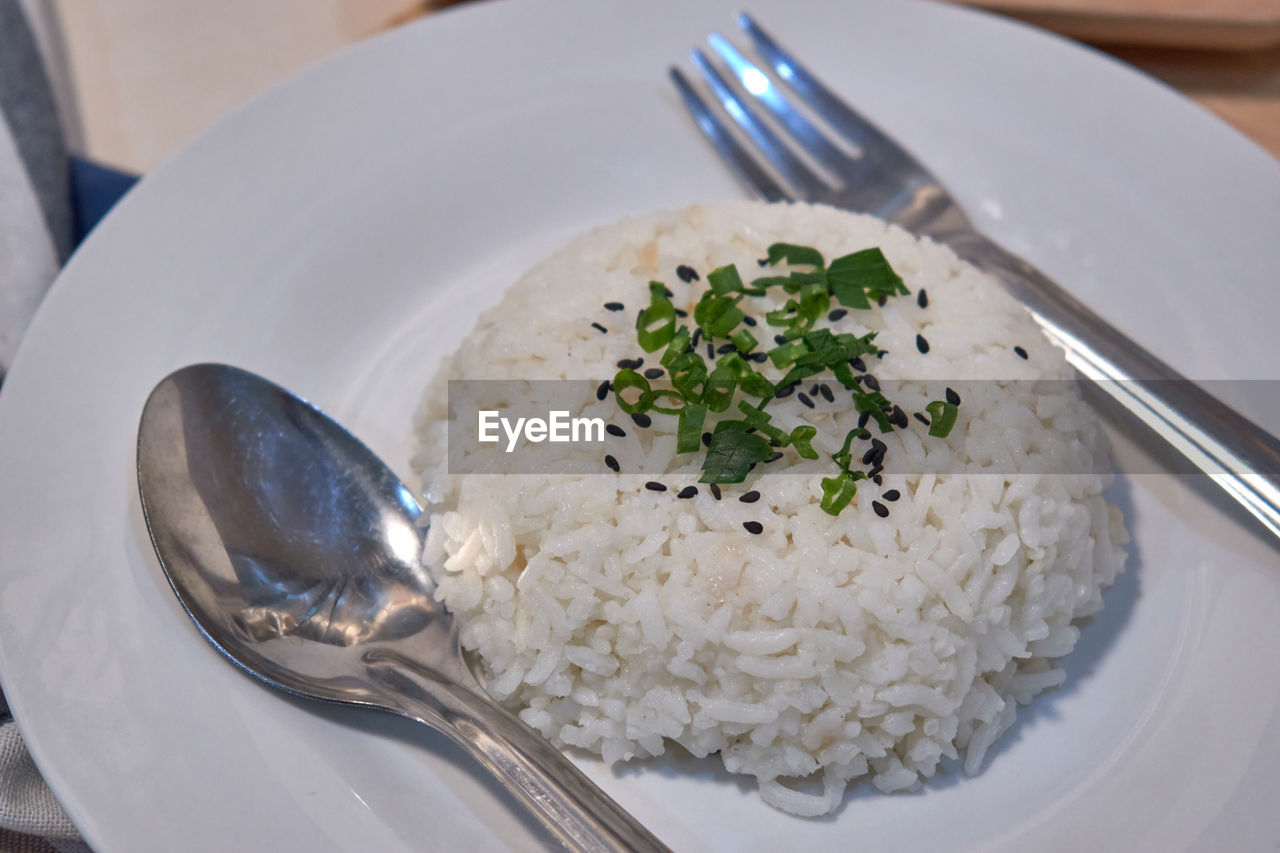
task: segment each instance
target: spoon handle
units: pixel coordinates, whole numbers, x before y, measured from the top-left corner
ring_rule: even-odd
[[[577,851],[668,851],[667,847],[598,787],[549,742],[495,702],[393,651],[381,649],[364,656],[373,681],[388,690],[387,701],[402,713],[442,731],[471,754],[494,775],[569,849]]]

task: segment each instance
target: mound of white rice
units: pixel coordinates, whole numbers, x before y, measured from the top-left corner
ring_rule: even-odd
[[[1053,660],[1071,651],[1079,632],[1072,622],[1101,608],[1101,593],[1123,566],[1125,533],[1118,510],[1104,502],[1106,452],[1095,417],[1068,383],[988,382],[969,385],[956,427],[947,439],[928,438],[919,426],[889,434],[883,487],[863,481],[852,504],[835,518],[820,510],[821,479],[834,473],[830,457],[858,416],[841,396],[819,416],[790,398],[768,408],[784,429],[821,416],[816,462],[790,456],[714,498],[703,485],[694,499],[676,499],[677,490],[698,481],[701,454],[674,455],[674,417],[655,416],[652,429],[636,429],[609,398],[586,409],[628,428],[614,446],[623,474],[510,477],[446,473],[445,378],[609,378],[618,360],[637,356],[633,311],[648,303],[648,281],[661,279],[690,311],[706,284],[679,280],[678,264],[706,271],[733,262],[749,280],[770,243],[781,241],[817,246],[827,258],[878,245],[913,293],[832,323],[835,331],[879,332],[876,343],[890,352],[873,368],[880,380],[904,379],[893,399],[911,412],[940,397],[947,380],[1069,378],[1063,357],[998,287],[945,249],[872,218],[820,207],[741,202],[711,205],[625,221],[588,233],[528,273],[477,326],[427,391],[417,422],[417,465],[431,518],[425,558],[438,577],[438,596],[462,623],[462,645],[482,657],[490,692],[557,745],[580,747],[612,761],[661,754],[672,740],[697,757],[718,753],[729,771],[755,776],[765,801],[795,815],[822,815],[838,808],[849,781],[865,775],[882,792],[914,789],[949,756],[974,773],[994,740],[1012,724],[1016,706],[1064,680]],[[941,474],[894,474],[894,461],[927,458]],[[630,475],[626,464],[643,456],[666,469]],[[735,499],[749,488],[763,495],[752,505]],[[882,519],[870,505],[877,497],[893,511]],[[626,315],[604,310],[607,301],[626,303]],[[759,536],[743,530],[747,519],[764,525]],[[916,334],[926,335],[931,351],[918,353]],[[644,488],[654,478],[669,486],[665,493]],[[892,488],[902,496],[890,505],[880,495]],[[921,287],[929,294],[925,310],[914,297]]]

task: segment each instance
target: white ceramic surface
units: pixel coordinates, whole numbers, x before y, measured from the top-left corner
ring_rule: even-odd
[[[516,807],[441,738],[406,722],[284,699],[231,668],[199,638],[164,582],[142,525],[133,470],[136,421],[147,392],[169,370],[197,360],[222,360],[252,369],[310,396],[404,471],[411,410],[436,363],[521,270],[576,231],[619,215],[742,194],[692,128],[664,74],[706,30],[730,27],[736,3],[550,1],[487,4],[446,12],[343,53],[250,103],[141,182],[73,259],[37,317],[0,398],[0,673],[38,764],[98,851],[505,849],[538,843]],[[1273,545],[1201,488],[1169,476],[1129,477],[1117,490],[1135,537],[1130,567],[1066,664],[1068,685],[1030,706],[976,779],[946,773],[915,795],[879,796],[861,787],[834,818],[805,822],[776,813],[710,762],[663,760],[615,772],[584,763],[605,788],[677,850],[1271,850],[1280,837],[1273,782],[1280,757],[1280,557]],[[1280,358],[1271,288],[1280,265],[1280,164],[1178,95],[1094,53],[1027,29],[955,7],[915,3],[758,0],[751,10],[827,80],[937,169],[983,224],[1160,354],[1197,377],[1273,377]]]

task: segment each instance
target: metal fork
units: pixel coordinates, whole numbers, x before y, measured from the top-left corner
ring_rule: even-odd
[[[699,49],[691,56],[719,106],[757,149],[753,154],[675,66],[669,72],[702,132],[755,192],[769,201],[805,200],[872,214],[950,246],[960,257],[995,276],[1029,311],[1049,337],[1066,351],[1070,364],[1209,476],[1275,535],[1280,538],[1280,442],[1135,343],[1039,271],[978,232],[948,190],[908,152],[842,101],[781,47],[747,14],[737,20],[762,61],[831,131],[825,131],[788,100],[779,84],[718,33],[707,39],[721,63],[718,67]],[[756,105],[773,120],[764,121]]]

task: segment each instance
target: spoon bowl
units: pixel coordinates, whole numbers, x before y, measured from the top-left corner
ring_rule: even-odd
[[[581,850],[662,850],[666,848],[544,739],[488,697],[462,659],[455,622],[432,595],[433,581],[422,561],[422,511],[412,493],[376,455],[319,409],[255,374],[227,365],[198,363],[170,374],[152,390],[140,419],[137,454],[139,491],[148,530],[164,571],[178,599],[209,642],[238,667],[273,686],[301,696],[399,713],[443,731],[499,778],[563,844]]]

